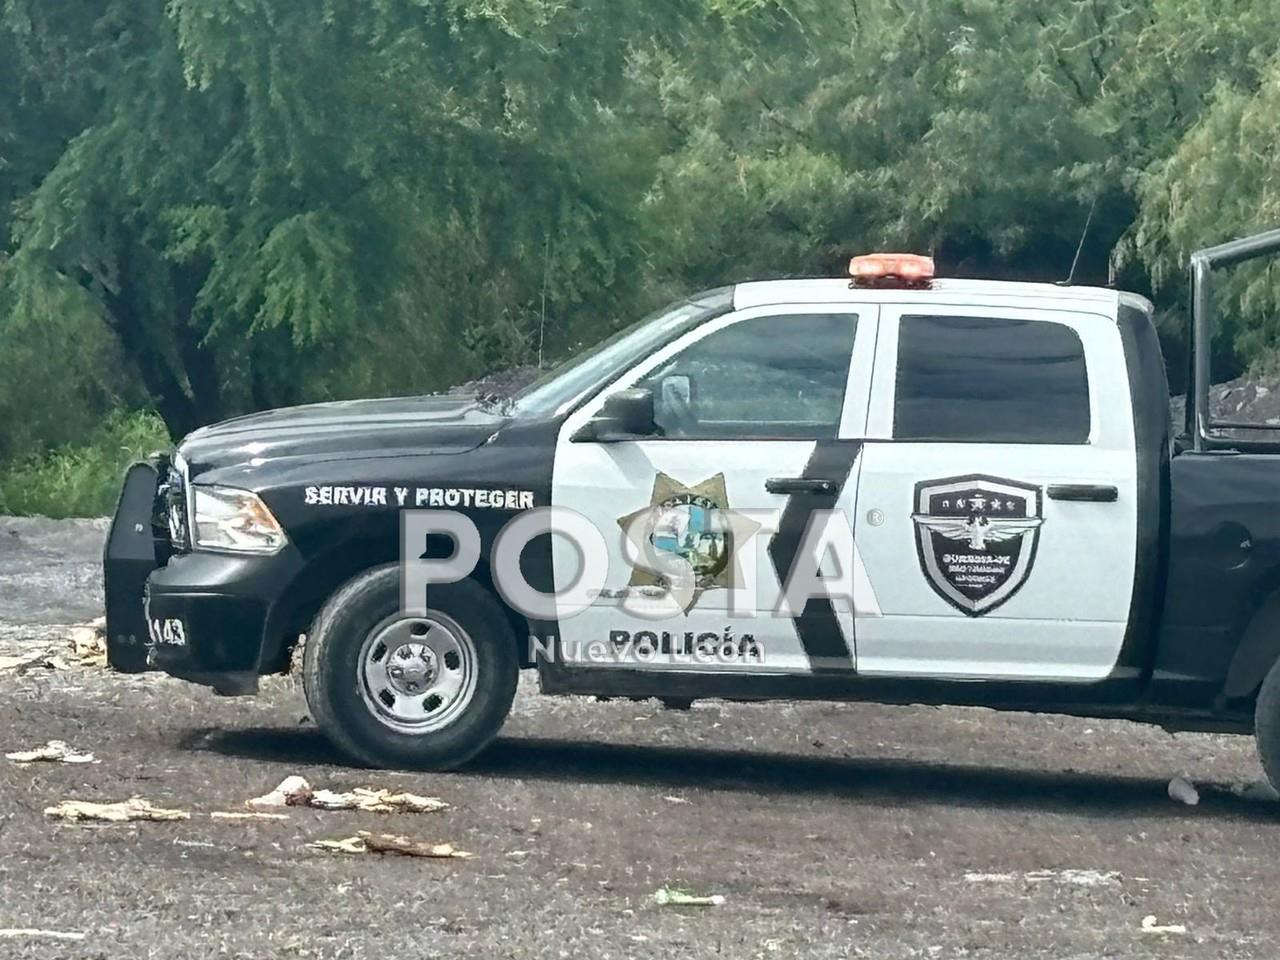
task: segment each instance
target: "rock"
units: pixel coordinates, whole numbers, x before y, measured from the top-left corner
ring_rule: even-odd
[[[1196,806],[1199,802],[1199,794],[1195,787],[1185,778],[1179,776],[1173,778],[1168,785],[1168,794],[1170,798],[1189,806]]]

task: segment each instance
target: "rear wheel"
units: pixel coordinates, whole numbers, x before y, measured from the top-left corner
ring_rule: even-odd
[[[1273,788],[1280,791],[1280,660],[1271,668],[1263,682],[1255,705],[1255,736],[1258,753],[1268,780]]]
[[[431,586],[427,610],[408,613],[400,609],[400,570],[394,565],[362,573],[336,592],[319,614],[305,649],[303,676],[307,703],[318,725],[340,749],[359,762],[373,766],[445,769],[466,763],[497,735],[511,707],[518,675],[515,640],[506,616],[490,593],[471,580]]]

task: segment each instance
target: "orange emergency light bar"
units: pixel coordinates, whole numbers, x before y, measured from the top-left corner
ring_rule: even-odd
[[[912,254],[881,253],[852,257],[849,269],[853,286],[884,287],[927,287],[934,276],[935,266],[931,257]]]

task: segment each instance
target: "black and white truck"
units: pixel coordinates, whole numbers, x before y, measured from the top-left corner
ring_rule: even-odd
[[[320,727],[355,760],[378,765],[455,766],[488,744],[507,716],[520,668],[536,668],[543,693],[655,698],[822,699],[966,705],[1128,719],[1177,729],[1255,733],[1269,779],[1280,787],[1280,449],[1248,424],[1214,422],[1207,407],[1214,270],[1280,250],[1280,230],[1195,253],[1192,370],[1185,424],[1170,424],[1168,382],[1148,300],[1116,289],[934,278],[927,259],[894,254],[854,258],[853,278],[752,282],[702,293],[637,323],[506,400],[444,396],[331,403],[260,413],[204,428],[127,475],[105,556],[109,652],[118,669],[159,669],[232,695],[255,691],[259,675],[283,670],[303,634],[305,695]],[[466,517],[479,535],[467,576],[429,585],[422,604],[401,595],[404,518],[418,510]],[[788,606],[780,602],[817,515],[846,517],[853,562],[833,574],[850,588]],[[589,564],[570,536],[547,534],[548,506],[599,532],[608,554]],[[643,531],[642,553],[675,559],[692,571],[692,591],[668,608],[670,582],[636,558],[634,529]],[[752,605],[737,602],[744,577],[754,584]]]

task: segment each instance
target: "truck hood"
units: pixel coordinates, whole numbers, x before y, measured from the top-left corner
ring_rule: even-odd
[[[475,397],[448,395],[334,402],[279,409],[240,417],[199,429],[186,438],[179,449],[193,477],[210,470],[236,466],[259,468],[305,456],[308,462],[367,457],[461,453],[481,445],[505,423],[506,419],[478,404]]]

